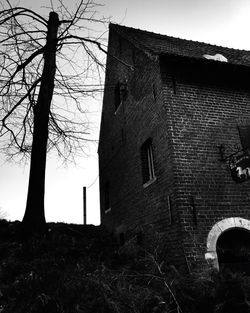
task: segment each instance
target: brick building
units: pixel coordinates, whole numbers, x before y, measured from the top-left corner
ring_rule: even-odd
[[[237,258],[243,263],[248,261],[250,220],[250,166],[248,150],[250,143],[250,52],[181,39],[117,25],[110,24],[107,64],[99,147],[101,219],[103,224],[117,233],[123,234],[142,225],[154,224],[161,230],[167,232],[171,241],[172,253],[178,263],[186,263],[191,269],[198,264],[210,263],[217,268],[223,263],[228,262],[227,255],[234,255],[230,262],[234,262]]]

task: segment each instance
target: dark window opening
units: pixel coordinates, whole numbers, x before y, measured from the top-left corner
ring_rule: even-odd
[[[239,134],[242,146],[242,147],[245,151],[245,149],[250,149],[250,125],[245,125],[243,126],[238,126]]]
[[[121,104],[122,103],[124,102],[127,96],[127,84],[125,81],[124,83],[118,82],[115,87],[114,96],[115,107],[115,111],[117,111],[117,110]]]
[[[240,272],[245,274],[250,275],[250,232],[244,229],[238,228],[233,228],[222,233],[218,239],[217,244],[217,253],[220,270],[225,270],[225,269],[229,270],[233,272]]]
[[[145,141],[141,147],[141,156],[142,172],[143,184],[152,181],[155,177],[154,169],[153,156],[152,141],[153,140],[149,139]]]
[[[110,194],[110,185],[108,181],[105,185],[104,192],[104,209],[105,213],[107,213],[111,211],[111,207]]]

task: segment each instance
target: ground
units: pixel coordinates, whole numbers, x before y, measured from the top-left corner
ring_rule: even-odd
[[[68,224],[48,224],[48,231],[42,236],[23,237],[20,231],[21,222],[8,222],[1,219],[0,224],[0,313],[7,313],[107,313],[161,313],[180,312],[184,313],[233,312],[249,312],[248,300],[250,288],[249,279],[231,275],[223,276],[213,273],[204,273],[185,274],[180,272],[169,262],[164,243],[164,234],[159,234],[152,228],[147,228],[147,235],[144,242],[138,240],[138,236],[131,236],[125,244],[120,245],[114,236],[106,231],[102,226],[87,226]],[[230,297],[226,296],[231,293]]]

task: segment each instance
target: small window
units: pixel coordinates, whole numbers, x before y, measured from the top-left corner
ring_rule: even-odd
[[[155,180],[155,177],[153,159],[152,141],[153,140],[149,139],[145,141],[141,147],[141,154],[142,172],[143,184],[145,185],[149,185],[147,184],[150,183]]]
[[[118,82],[115,87],[114,97],[115,107],[115,111],[117,111],[120,105],[126,100],[128,87],[127,86],[127,82]]]
[[[250,125],[245,125],[243,126],[238,126],[239,133],[242,146],[243,149],[250,149]]]
[[[105,214],[106,214],[111,211],[111,207],[110,194],[110,185],[108,181],[105,185],[104,192],[104,208]]]

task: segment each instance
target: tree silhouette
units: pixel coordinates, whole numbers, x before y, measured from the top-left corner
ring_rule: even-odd
[[[0,125],[1,150],[10,158],[18,156],[25,157],[30,155],[30,174],[26,208],[22,223],[27,230],[39,232],[45,229],[44,195],[45,181],[46,158],[47,152],[53,148],[57,151],[58,155],[66,159],[80,149],[84,149],[85,144],[89,139],[84,103],[85,98],[101,90],[100,78],[103,65],[100,52],[105,52],[104,42],[101,34],[92,30],[93,24],[104,25],[108,21],[104,18],[96,18],[98,5],[91,0],[84,1],[80,0],[73,11],[66,7],[63,0],[59,0],[57,10],[51,7],[48,19],[27,8],[14,6],[7,0],[0,3],[1,7],[0,18]]]

